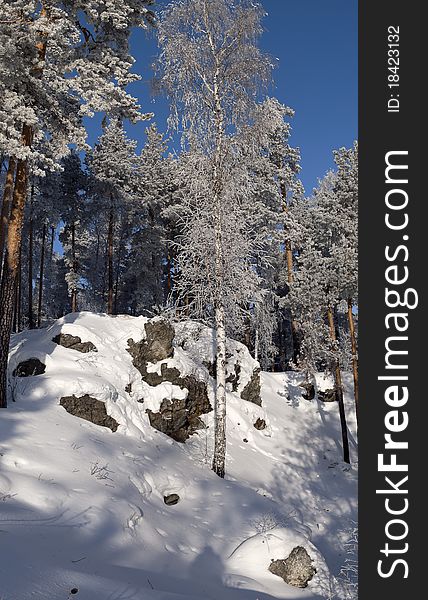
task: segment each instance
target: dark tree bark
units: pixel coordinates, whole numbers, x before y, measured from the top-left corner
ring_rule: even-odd
[[[72,270],[75,275],[78,269],[76,254],[76,232],[75,223],[73,222],[71,226],[71,237],[72,259]],[[71,294],[71,312],[77,312],[78,308],[77,301],[77,291],[76,287],[74,287]]]
[[[19,260],[22,238],[22,232],[28,184],[28,159],[21,159],[17,161],[16,172],[6,243],[6,252],[2,274],[0,294],[0,408],[7,408],[7,379],[8,357],[13,318],[14,301],[19,265]],[[46,55],[48,33],[43,33],[41,39],[35,44],[39,59],[39,65],[34,68],[34,75],[41,77],[43,72],[43,66]],[[26,147],[32,146],[33,130],[30,125],[24,123],[22,131],[22,145]],[[40,17],[44,19],[47,15],[46,8],[42,2]]]
[[[54,250],[55,232],[55,227],[53,226],[51,226],[51,232],[50,249],[50,253],[49,260],[52,265]]]
[[[113,284],[114,280],[113,267],[114,237],[114,215],[113,206],[111,206],[109,215],[108,232],[108,252],[107,261],[108,271],[107,312],[109,315],[113,314]]]
[[[30,210],[29,229],[28,263],[28,325],[29,329],[34,329],[33,301],[33,205],[34,187],[34,183],[31,188]]]
[[[121,229],[121,233],[120,237],[118,250],[117,254],[117,258],[116,275],[114,289],[114,304],[113,302],[114,310],[114,314],[117,314],[118,310],[118,294],[120,278],[120,267],[122,259],[123,248],[124,242],[124,228],[122,224]]]
[[[45,253],[45,249],[47,228],[45,223],[43,224],[42,237],[41,253],[40,266],[39,281],[38,300],[37,323],[37,327],[41,326],[42,303],[43,295],[44,269]]]
[[[358,413],[359,407],[358,403],[359,397],[358,364],[358,353],[355,330],[355,326],[353,314],[352,310],[353,306],[352,299],[348,299],[348,321],[349,325],[351,342],[352,360],[353,373],[354,389],[354,394],[356,413],[357,423],[358,425]]]
[[[335,384],[335,391],[338,402],[341,426],[343,451],[343,458],[346,463],[350,464],[350,458],[348,434],[345,411],[344,405],[342,380],[339,360],[335,358],[332,370]],[[327,312],[330,336],[333,345],[337,342],[335,322],[333,310],[330,306]]]
[[[3,193],[0,227],[0,274],[1,272],[1,267],[3,263],[4,250],[6,241],[8,224],[9,223],[10,213],[13,191],[14,181],[16,166],[16,159],[10,156]]]
[[[6,248],[0,293],[0,408],[7,408],[7,371],[9,347],[12,325],[15,294],[15,288],[17,281],[25,204],[27,195],[28,177],[28,161],[22,159],[17,162],[15,183],[6,242]],[[30,126],[24,125],[23,130],[23,145],[30,146],[32,138],[32,130]]]

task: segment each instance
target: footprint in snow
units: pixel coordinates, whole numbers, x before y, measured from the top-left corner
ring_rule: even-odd
[[[156,532],[161,536],[164,537],[168,537],[168,534],[163,530],[159,528],[155,528]]]
[[[130,481],[136,488],[143,497],[147,497],[151,494],[152,490],[152,488],[146,479],[142,476],[138,476],[134,474],[135,475],[129,475],[129,479]]]

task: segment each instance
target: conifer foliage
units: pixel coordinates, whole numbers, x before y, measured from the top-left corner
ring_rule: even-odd
[[[334,151],[334,167],[307,198],[300,179],[300,150],[292,145],[293,110],[269,94],[274,61],[258,47],[264,13],[261,3],[251,0],[173,0],[160,11],[148,0],[116,0],[64,1],[0,0],[0,181],[1,203],[0,236],[0,407],[7,407],[7,365],[10,333],[43,326],[66,313],[84,310],[114,314],[147,315],[162,314],[173,319],[198,319],[214,328],[216,355],[215,419],[213,471],[224,478],[227,464],[226,399],[227,336],[244,341],[264,369],[298,369],[311,381],[319,370],[330,373],[342,425],[344,461],[350,461],[342,378],[345,370],[353,374],[355,403],[358,412],[358,294],[357,271],[358,145]],[[155,30],[159,48],[154,68],[154,88],[170,102],[169,131],[159,131],[152,114],[144,113],[127,86],[138,80],[129,46],[130,35],[137,26]],[[103,119],[95,140],[88,144],[87,119],[99,115]],[[144,139],[137,142],[132,124],[150,119]]]

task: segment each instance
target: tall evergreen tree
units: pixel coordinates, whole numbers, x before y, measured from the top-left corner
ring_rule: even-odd
[[[142,119],[137,101],[125,91],[126,85],[139,78],[130,72],[133,60],[129,53],[128,44],[131,27],[144,26],[153,21],[153,15],[148,8],[153,1],[93,0],[86,2],[40,2],[24,0],[0,0],[0,40],[2,47],[0,58],[0,94],[3,100],[0,110],[0,152],[9,157],[9,164],[16,162],[14,183],[6,241],[6,254],[3,267],[0,297],[0,407],[7,406],[6,379],[9,341],[11,332],[25,207],[30,169],[35,175],[56,167],[59,159],[68,153],[68,144],[75,143],[80,147],[84,146],[86,134],[82,124],[82,117],[100,110],[121,118]]]

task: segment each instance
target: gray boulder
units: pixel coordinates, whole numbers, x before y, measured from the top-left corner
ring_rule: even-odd
[[[302,396],[305,400],[312,401],[315,397],[315,388],[314,384],[308,381],[305,381],[301,383],[300,382],[299,387],[303,389]]]
[[[149,363],[155,363],[172,357],[174,352],[173,343],[175,333],[172,325],[167,321],[163,319],[156,319],[145,324],[146,338],[137,343],[132,340],[128,340],[128,351],[133,358],[133,364],[139,370],[143,377],[147,375],[147,367]]]
[[[269,566],[269,571],[274,574],[282,578],[286,583],[295,587],[302,588],[307,587],[308,583],[313,577],[316,571],[312,564],[313,561],[310,557],[305,548],[297,545],[286,559],[273,560]]]
[[[266,427],[266,422],[264,419],[258,418],[254,424],[254,427],[258,430],[264,430]]]
[[[148,409],[146,411],[148,415],[150,423],[153,427],[177,441],[183,443],[198,430],[202,429],[206,426],[200,418],[201,415],[211,412],[212,408],[208,398],[207,387],[206,383],[199,381],[192,375],[182,377],[176,377],[171,383],[177,385],[183,389],[187,389],[188,393],[186,399],[164,399],[161,404],[159,411],[155,413]]]
[[[334,389],[325,389],[327,390],[322,390],[318,391],[318,399],[323,402],[333,402],[337,401],[337,397],[336,392]]]
[[[75,350],[84,353],[93,352],[97,352],[97,349],[93,343],[89,341],[83,343],[80,337],[64,333],[60,333],[52,339],[53,342],[66,348]]]
[[[250,380],[244,388],[241,393],[241,398],[245,400],[253,403],[261,407],[262,402],[261,397],[260,371],[259,368],[254,370],[252,376]]]
[[[87,393],[85,395],[79,398],[75,396],[63,397],[60,400],[60,405],[64,407],[67,412],[75,416],[91,422],[97,425],[109,428],[113,432],[117,431],[118,425],[117,421],[107,414],[105,406],[103,402],[91,397]]]
[[[13,376],[18,377],[25,377],[36,376],[45,373],[46,367],[39,359],[35,358],[31,358],[22,362],[17,366],[13,372]]]
[[[164,502],[167,506],[171,506],[175,505],[179,502],[180,498],[178,494],[172,493],[174,494],[171,494],[164,496]]]

